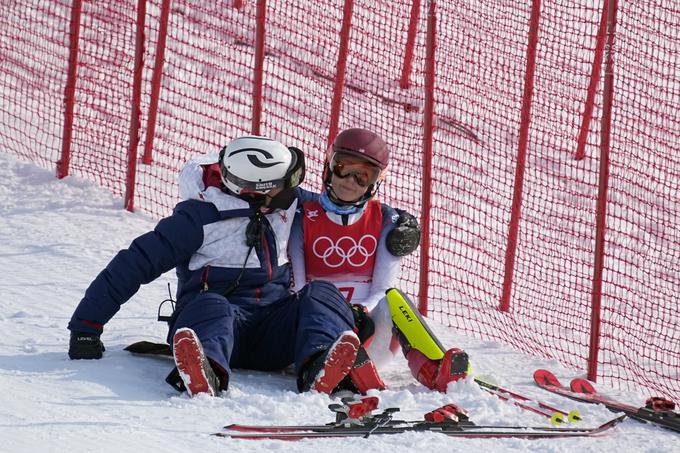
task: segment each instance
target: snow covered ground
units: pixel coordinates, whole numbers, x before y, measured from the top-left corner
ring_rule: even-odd
[[[137,340],[164,341],[165,325],[155,320],[158,303],[167,296],[167,284],[176,285],[173,272],[142,288],[106,327],[102,338],[108,350],[100,361],[70,361],[67,356],[68,339],[67,322],[90,281],[120,248],[126,247],[133,238],[153,228],[155,220],[123,210],[121,201],[95,185],[72,177],[59,181],[50,172],[0,153],[0,275],[4,276],[0,285],[0,425],[0,452],[165,452],[244,452],[248,451],[345,452],[363,450],[372,452],[453,451],[479,451],[680,452],[680,435],[628,420],[602,438],[549,440],[458,440],[432,433],[374,436],[367,439],[322,439],[297,442],[228,440],[209,435],[229,423],[326,423],[334,418],[327,408],[330,398],[320,394],[297,394],[293,375],[236,370],[229,389],[221,398],[200,397],[193,399],[177,393],[162,381],[173,363],[168,359],[134,357],[122,349]],[[425,390],[412,379],[402,358],[392,363],[383,377],[391,389],[380,393],[381,407],[401,407],[400,419],[418,419],[426,412],[452,401],[467,408],[476,422],[486,424],[548,425],[544,418],[513,407],[482,391],[473,382],[452,383],[446,395]],[[477,374],[491,376],[500,384],[568,409],[579,409],[584,416],[583,426],[596,426],[614,415],[602,407],[577,403],[543,392],[532,384],[533,369],[547,367],[566,380],[577,375],[553,362],[525,356],[500,345],[459,336],[439,325],[432,326],[446,344],[463,346],[470,354]],[[602,387],[605,393],[639,405],[649,395],[624,393]]]

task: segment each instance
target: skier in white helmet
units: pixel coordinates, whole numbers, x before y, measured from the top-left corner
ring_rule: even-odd
[[[330,393],[347,374],[356,361],[360,341],[355,333],[352,310],[336,287],[326,282],[314,282],[293,293],[290,289],[290,264],[287,257],[287,244],[300,193],[296,189],[304,177],[305,166],[302,152],[265,137],[247,136],[234,139],[216,156],[190,161],[180,174],[180,193],[185,200],[177,204],[172,215],[160,221],[154,230],[135,239],[128,249],[120,251],[90,285],[69,322],[71,333],[69,355],[71,359],[101,359],[105,348],[100,338],[105,325],[142,285],[176,267],[178,282],[176,309],[169,321],[168,343],[172,347],[176,367],[165,380],[179,390],[187,390],[190,395],[204,394],[215,395],[227,388],[233,367],[268,371],[283,369],[294,363],[301,389]]]

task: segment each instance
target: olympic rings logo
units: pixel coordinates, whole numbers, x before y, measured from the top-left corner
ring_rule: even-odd
[[[351,236],[342,236],[334,244],[332,239],[326,236],[322,236],[316,239],[313,244],[312,249],[315,256],[323,260],[326,265],[331,268],[336,268],[342,266],[346,262],[353,267],[360,267],[366,264],[369,258],[376,252],[377,246],[377,239],[373,236],[368,234],[361,237],[358,243]]]

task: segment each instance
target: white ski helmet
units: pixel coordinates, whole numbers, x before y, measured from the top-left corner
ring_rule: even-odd
[[[234,139],[220,151],[219,160],[222,180],[227,189],[236,195],[247,194],[265,194],[276,188],[284,189],[297,186],[303,181],[305,168],[304,157],[298,148],[289,148],[277,141],[263,136],[245,136]]]

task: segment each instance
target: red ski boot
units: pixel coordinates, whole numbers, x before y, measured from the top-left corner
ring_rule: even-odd
[[[198,394],[208,394],[211,396],[216,396],[220,388],[220,380],[205,356],[201,343],[196,334],[191,328],[180,328],[176,332],[173,338],[173,349],[174,357],[177,369],[187,391],[192,397]]]
[[[429,359],[417,349],[412,348],[406,354],[406,358],[413,376],[422,384],[431,389],[446,393],[449,382],[453,382],[467,377],[467,372],[469,364],[467,353],[457,348],[449,349],[440,360]]]
[[[298,388],[301,392],[310,390],[314,390],[322,393],[331,394],[337,385],[347,376],[355,362],[360,345],[360,341],[357,335],[351,331],[345,331],[340,336],[328,349],[305,365],[300,374],[298,381]]]

